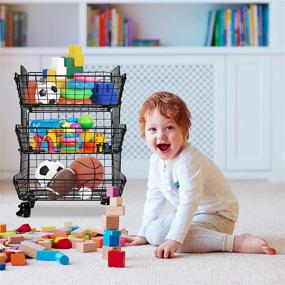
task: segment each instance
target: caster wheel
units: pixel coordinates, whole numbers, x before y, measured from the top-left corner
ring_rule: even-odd
[[[22,202],[22,203],[18,205],[19,209],[16,213],[17,216],[28,217],[30,217],[31,210],[31,206],[29,201],[27,202]]]
[[[110,202],[109,197],[102,197],[101,200],[100,204],[101,203],[103,205],[109,205]]]

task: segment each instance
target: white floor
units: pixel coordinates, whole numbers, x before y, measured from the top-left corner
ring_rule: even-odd
[[[285,185],[254,181],[232,181],[231,185],[240,202],[240,217],[236,229],[236,233],[249,232],[267,238],[277,250],[277,256],[222,253],[196,254],[180,255],[170,260],[158,260],[153,257],[154,248],[150,246],[132,247],[126,248],[126,268],[122,269],[107,268],[106,262],[102,260],[100,252],[83,254],[72,250],[65,251],[71,261],[68,266],[62,266],[53,262],[43,262],[29,259],[26,267],[13,267],[8,263],[6,271],[0,273],[0,284],[67,284],[176,284],[285,284]],[[61,227],[66,220],[71,221],[75,224],[82,226],[91,226],[100,227],[100,220],[105,208],[96,202],[36,202],[30,218],[25,219],[15,215],[19,201],[11,182],[0,181],[0,223],[6,223],[11,230],[24,223],[28,223],[35,228],[44,225],[53,225]],[[142,211],[145,194],[145,181],[128,181],[123,197],[126,208],[126,215],[121,218],[121,227],[127,228],[131,234],[135,234],[140,225]],[[166,211],[171,210],[170,206]]]

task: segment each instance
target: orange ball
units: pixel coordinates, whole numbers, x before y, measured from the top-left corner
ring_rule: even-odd
[[[71,163],[70,167],[76,174],[76,187],[80,188],[83,187],[95,188],[100,186],[103,180],[104,174],[104,168],[100,161],[96,158],[92,156],[81,156],[77,158]]]

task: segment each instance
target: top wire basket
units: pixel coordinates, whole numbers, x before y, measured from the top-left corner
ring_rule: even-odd
[[[86,107],[91,108],[96,107],[112,108],[121,105],[123,90],[126,79],[126,74],[120,74],[120,66],[118,66],[110,72],[103,71],[87,72],[62,75],[51,75],[45,72],[28,72],[22,65],[20,74],[16,73],[14,78],[16,83],[21,107],[26,107],[32,108],[42,107],[59,108],[63,106],[66,107]]]

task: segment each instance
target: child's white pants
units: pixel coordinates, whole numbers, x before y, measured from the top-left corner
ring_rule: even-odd
[[[219,214],[198,214],[194,216],[193,221],[181,247],[177,252],[191,252],[200,253],[205,252],[226,251],[233,252],[233,247],[234,237],[233,233],[235,222]],[[159,245],[165,241],[165,238],[169,231],[176,212],[173,212],[165,217],[157,219],[151,223],[147,228],[146,234],[146,238],[149,243],[153,245]]]

